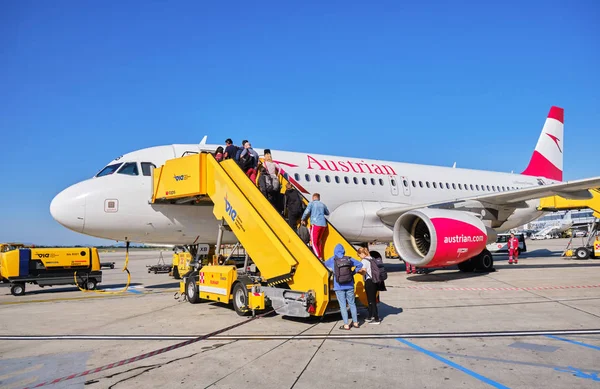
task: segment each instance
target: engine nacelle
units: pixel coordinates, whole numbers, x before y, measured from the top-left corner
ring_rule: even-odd
[[[460,263],[477,255],[485,249],[487,243],[496,240],[496,232],[492,229],[485,226],[481,219],[470,213],[462,211],[423,208],[418,210],[409,211],[398,218],[394,225],[393,236],[394,245],[401,259],[418,267],[441,267],[454,265]]]

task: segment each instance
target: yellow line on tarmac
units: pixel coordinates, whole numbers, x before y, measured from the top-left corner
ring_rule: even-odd
[[[180,289],[170,289],[172,290],[152,291],[148,291],[137,294],[127,294],[123,293],[122,295],[94,295],[79,297],[64,297],[49,299],[34,300],[7,302],[0,302],[0,305],[19,305],[31,303],[43,303],[52,302],[71,301],[75,301],[88,299],[105,298],[133,297],[138,297],[142,295],[164,293],[171,293]]]

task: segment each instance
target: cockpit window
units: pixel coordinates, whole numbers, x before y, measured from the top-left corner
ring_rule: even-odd
[[[152,170],[156,168],[156,167],[153,163],[147,162],[142,162],[141,164],[143,176],[151,176]]]
[[[97,174],[96,177],[99,177],[109,175],[114,173],[122,164],[123,163],[115,163],[117,164],[108,165]]]
[[[128,162],[123,165],[123,167],[121,167],[117,173],[120,174],[132,175],[136,176],[139,175],[138,167],[136,162]]]

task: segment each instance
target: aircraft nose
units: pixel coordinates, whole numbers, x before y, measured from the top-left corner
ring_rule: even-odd
[[[50,205],[50,212],[53,218],[59,223],[67,228],[77,232],[83,232],[85,224],[85,210],[87,193],[80,191],[75,185],[64,190],[54,197]]]

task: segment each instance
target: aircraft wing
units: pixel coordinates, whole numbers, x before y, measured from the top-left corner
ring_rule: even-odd
[[[595,188],[600,187],[600,177],[591,178],[537,186],[504,192],[497,192],[462,198],[457,198],[451,201],[428,203],[395,207],[389,207],[380,209],[377,214],[384,223],[389,225],[393,225],[398,217],[409,211],[421,208],[443,208],[447,209],[470,208],[477,208],[477,203],[480,207],[506,210],[526,207],[525,201],[556,195],[560,196],[567,199],[574,199],[578,200],[589,199],[593,197],[589,190]]]

